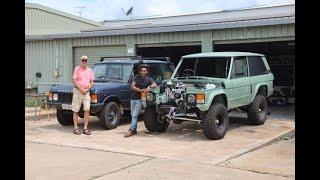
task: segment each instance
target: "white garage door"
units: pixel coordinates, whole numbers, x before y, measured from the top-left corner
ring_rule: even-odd
[[[89,60],[89,66],[91,66],[95,63],[100,61],[100,57],[118,57],[125,56],[127,55],[126,50],[126,46],[95,46],[93,47],[76,47],[73,49],[74,59],[73,61],[74,67],[78,65],[80,62],[80,58],[83,54],[84,55],[88,56]]]

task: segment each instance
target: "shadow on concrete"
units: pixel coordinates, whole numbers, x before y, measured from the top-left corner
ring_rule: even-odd
[[[195,122],[184,122],[180,124],[175,124],[171,123],[165,133],[153,133],[149,132],[146,130],[142,130],[138,131],[138,136],[147,137],[159,136],[175,141],[175,140],[192,141],[204,140],[208,140],[203,133],[202,127],[199,123]],[[239,117],[230,117],[229,120],[229,126],[228,130],[230,130],[245,126],[251,126],[247,118]]]
[[[57,130],[63,132],[69,132],[67,133],[73,132],[73,125],[64,126],[59,124],[57,120],[58,119],[52,119],[49,121],[54,122],[56,123],[42,126],[40,127],[44,129]],[[89,123],[89,125],[88,126],[91,131],[98,131],[96,132],[105,131],[111,131],[105,129],[101,126],[98,118],[96,117],[90,116]],[[127,125],[131,123],[131,119],[130,116],[124,116],[122,117],[121,117],[119,126]],[[82,118],[79,118],[78,125],[79,129],[82,130],[84,125],[83,120]],[[142,117],[141,115],[139,122],[142,121]]]
[[[173,140],[181,140],[190,141],[203,140],[207,140],[203,133],[202,128],[200,124],[196,122],[184,122],[180,124],[169,123],[170,124],[166,132],[162,133],[151,133],[144,129],[142,130],[138,130],[138,136],[147,137],[159,136],[165,138]],[[244,131],[251,133],[255,133],[250,127],[250,123],[247,119],[246,113],[240,113],[233,110],[229,115],[229,126],[228,130],[234,129],[247,126],[249,128],[244,128]],[[290,107],[283,107],[279,108],[275,107],[272,107],[268,110],[271,111],[271,115],[269,115],[267,121],[276,118],[276,120],[292,120],[292,116],[294,119],[294,110]],[[113,131],[117,134],[125,134],[127,131],[127,129],[119,131],[120,130],[107,130],[101,127],[98,117],[90,117],[89,123],[89,127],[92,132]],[[65,133],[69,133],[73,131],[73,126],[63,126],[58,123],[56,119],[50,121],[56,121],[56,123],[47,125],[41,126],[41,128],[54,130],[59,131]],[[126,115],[121,118],[118,128],[125,125],[129,125],[131,122],[130,116]],[[79,123],[78,125],[80,129],[83,129],[83,120],[79,118]],[[143,123],[143,116],[140,116],[139,121]]]

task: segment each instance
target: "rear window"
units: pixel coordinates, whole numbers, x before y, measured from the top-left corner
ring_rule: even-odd
[[[248,58],[249,68],[249,72],[250,76],[254,76],[266,74],[268,73],[264,63],[261,57],[257,56],[249,56]]]
[[[248,69],[246,57],[235,57],[234,62],[234,64],[232,68],[231,79],[246,77],[248,76]]]

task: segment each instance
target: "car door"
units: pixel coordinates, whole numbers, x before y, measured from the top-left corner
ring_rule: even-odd
[[[241,106],[246,105],[249,103],[251,95],[251,84],[250,79],[248,76],[248,64],[247,57],[234,57],[233,60],[231,72],[230,79],[229,83],[231,87],[228,90],[228,94],[229,102],[231,107],[237,107]]]

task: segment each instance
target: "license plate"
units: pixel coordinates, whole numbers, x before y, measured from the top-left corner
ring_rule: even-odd
[[[68,104],[62,104],[62,109],[68,110],[72,110],[72,105]]]

